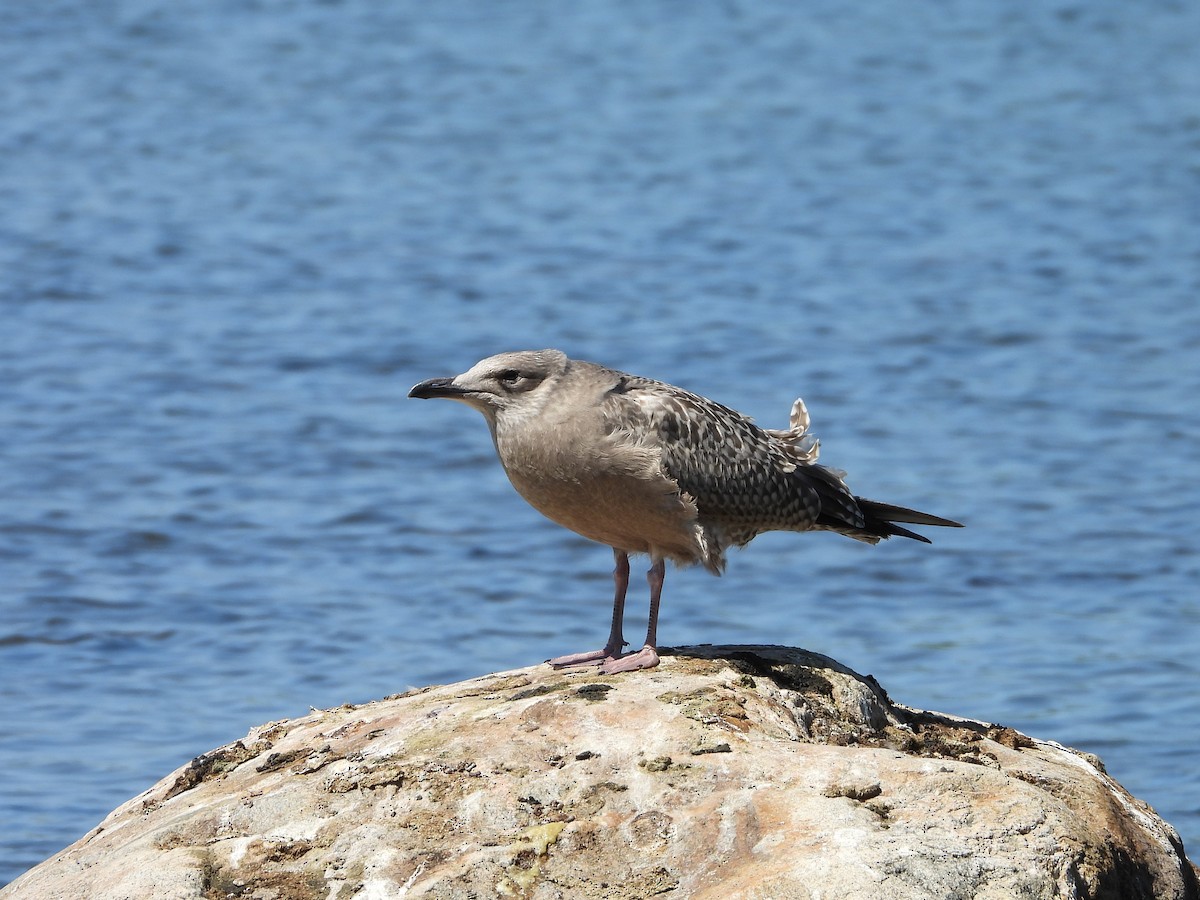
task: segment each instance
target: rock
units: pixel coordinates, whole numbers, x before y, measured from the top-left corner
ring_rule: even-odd
[[[121,807],[84,838],[0,891],[3,900],[245,898],[260,900],[415,898],[762,898],[894,898],[1083,898],[1200,900],[1197,878],[1174,830],[1107,776],[1096,758],[1003,727],[894,705],[879,685],[828,658],[799,650],[758,646],[686,648],[665,656],[656,670],[605,678],[587,670],[563,673],[542,665],[261,726],[242,739],[198,758]]]

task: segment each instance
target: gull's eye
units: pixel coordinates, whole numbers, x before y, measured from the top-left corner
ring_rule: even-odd
[[[524,372],[517,369],[505,369],[497,372],[492,376],[500,387],[506,392],[511,393],[526,392],[535,389],[542,383],[544,376],[537,373]]]

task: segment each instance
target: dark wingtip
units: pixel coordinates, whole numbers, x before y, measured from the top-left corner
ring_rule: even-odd
[[[913,524],[942,527],[965,527],[963,523],[908,508],[861,498],[855,498],[863,511],[868,514],[892,522],[903,522],[907,524]]]
[[[889,532],[889,536],[900,536],[916,540],[928,544],[933,544],[930,539],[918,533],[889,522],[886,526]]]
[[[898,522],[915,525],[962,528],[963,524],[956,521],[911,509],[861,498],[856,499],[867,520],[866,530],[884,537],[900,536],[926,543],[933,543],[929,538],[896,524]]]

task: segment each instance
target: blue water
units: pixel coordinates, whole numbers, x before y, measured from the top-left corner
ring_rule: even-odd
[[[770,641],[808,647],[875,675],[899,701],[1000,722],[1100,754],[1116,777],[1200,847],[1200,599],[1195,531],[1200,437],[1200,5],[1193,3],[641,3],[109,2],[18,4],[0,19],[0,610],[0,884],[75,840],[116,806],[190,758],[271,719],[517,666],[600,644],[608,626],[610,554],[540,519],[507,486],[479,416],[458,404],[406,401],[409,385],[504,349],[548,347],[687,386],[781,428],[796,394],[806,397],[826,463],[847,469],[856,492],[964,520],[968,529],[870,548],[830,535],[767,535],[736,555],[722,580],[698,570],[669,571],[659,637],[667,644]],[[642,628],[642,595],[630,603],[630,635]]]

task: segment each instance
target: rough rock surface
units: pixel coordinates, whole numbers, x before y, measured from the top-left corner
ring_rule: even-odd
[[[657,670],[609,677],[537,666],[265,725],[235,743],[205,754],[120,808],[80,841],[0,891],[4,900],[63,898],[255,898],[259,900],[413,898],[760,898],[766,900],[833,898],[1083,898],[1200,900],[1197,879],[1174,830],[1107,776],[1096,758],[1001,727],[893,705],[876,681],[805,650],[757,647],[695,647],[676,651]]]

